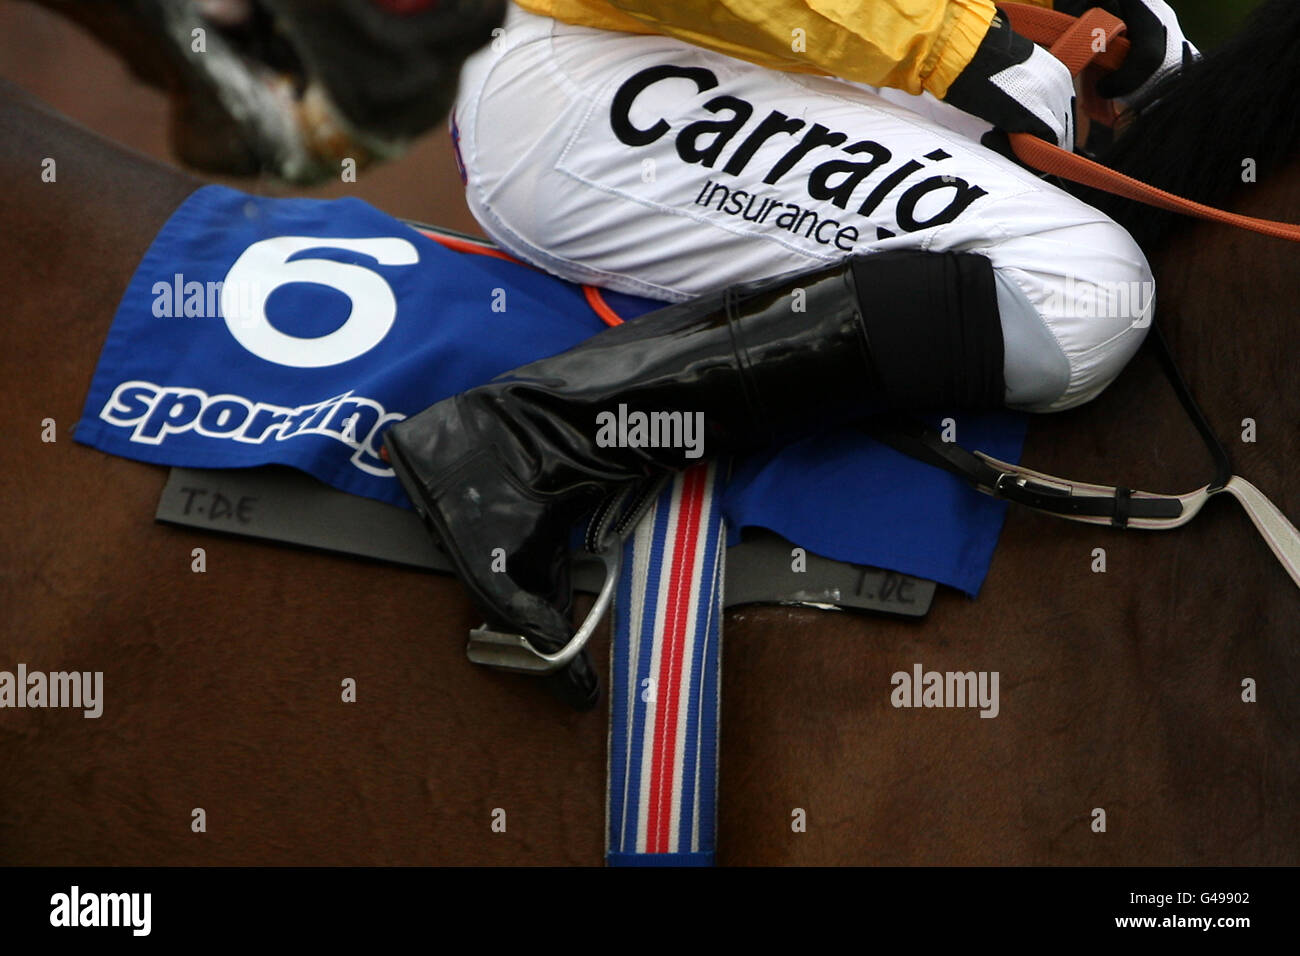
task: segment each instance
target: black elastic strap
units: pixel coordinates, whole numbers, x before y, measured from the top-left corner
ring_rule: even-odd
[[[989,259],[979,254],[898,250],[854,257],[850,260],[868,346],[889,407],[914,411],[921,409],[999,409],[1005,404],[1004,345],[994,269]]]

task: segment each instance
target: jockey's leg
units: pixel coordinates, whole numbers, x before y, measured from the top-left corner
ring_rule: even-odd
[[[1034,411],[1066,409],[1095,397],[1131,358],[1145,334],[1154,306],[1153,282],[1144,256],[1126,232],[1104,215],[976,142],[985,125],[943,103],[824,78],[774,72],[666,38],[627,35],[571,26],[513,9],[503,36],[468,62],[455,115],[470,207],[491,236],[518,256],[569,279],[675,302],[738,282],[824,266],[849,254],[903,249],[976,252],[993,263],[1005,341],[1007,405]]]
[[[570,529],[610,493],[716,456],[750,452],[891,407],[991,408],[1004,401],[1003,354],[993,270],[986,258],[973,254],[899,250],[845,259],[814,271],[734,286],[652,312],[596,335],[566,352],[526,365],[391,426],[384,438],[390,461],[422,519],[442,543],[475,600],[499,629],[522,633],[545,652],[558,651],[572,630],[557,608],[567,606],[567,547]],[[594,675],[583,657],[556,678],[558,691],[578,705],[594,703]],[[618,423],[639,420],[641,439],[623,436]]]
[[[601,33],[516,14],[499,46],[470,63],[456,117],[472,207],[491,235],[517,255],[572,279],[678,301],[565,351],[438,404],[388,430],[386,444],[403,485],[492,623],[524,634],[544,651],[554,651],[570,637],[562,575],[569,529],[607,493],[710,456],[743,452],[891,407],[990,408],[1009,403],[1042,410],[1078,404],[1100,391],[1138,346],[1145,326],[1132,306],[1151,308],[1146,261],[1125,232],[1099,214],[940,123],[852,84],[780,75],[664,39]],[[625,409],[676,423],[678,442],[628,445],[601,439],[601,418]],[[582,659],[555,679],[566,698],[589,705],[596,694],[590,665]],[[1095,302],[1098,287],[1147,282],[1145,299],[1134,295]],[[492,560],[495,549],[506,550],[505,570]]]

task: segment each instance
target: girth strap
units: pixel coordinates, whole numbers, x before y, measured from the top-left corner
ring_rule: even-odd
[[[1186,384],[1159,329],[1153,328],[1147,342],[1156,349],[1164,372],[1214,458],[1216,473],[1213,482],[1183,495],[1158,494],[1064,479],[964,449],[917,421],[901,417],[873,418],[860,425],[867,433],[903,453],[953,473],[983,493],[1078,522],[1144,530],[1170,530],[1185,525],[1197,515],[1211,497],[1224,492],[1236,499],[1293,581],[1300,587],[1300,533],[1277,507],[1250,482],[1232,474],[1230,456],[1218,440]]]
[[[863,428],[875,438],[903,453],[946,470],[966,480],[982,492],[1038,510],[1071,518],[1125,526],[1141,519],[1168,521],[1182,517],[1185,509],[1181,498],[1068,481],[995,459],[980,452],[971,452],[952,442],[944,441],[934,430],[915,420],[902,418],[883,418],[864,423]]]
[[[926,426],[900,420],[879,420],[863,424],[868,433],[899,451],[943,468],[964,479],[981,492],[1075,521],[1143,530],[1170,530],[1189,523],[1215,494],[1227,493],[1238,501],[1292,580],[1300,587],[1300,533],[1271,501],[1247,480],[1234,475],[1222,486],[1207,485],[1183,495],[1158,494],[1068,480],[998,460],[979,452],[971,453],[943,439]]]

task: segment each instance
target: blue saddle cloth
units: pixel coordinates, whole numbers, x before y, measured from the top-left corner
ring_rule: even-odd
[[[399,484],[379,455],[383,431],[393,422],[522,364],[565,350],[606,328],[577,286],[504,258],[455,251],[359,200],[268,199],[210,185],[194,192],[163,226],[128,284],[100,357],[75,438],[108,453],[164,465],[217,468],[278,464],[296,467],[341,490],[409,508]],[[899,454],[853,429],[843,429],[738,463],[723,503],[733,539],[745,527],[764,527],[817,554],[933,579],[974,595],[987,572],[1003,519],[1005,506],[971,490],[952,476]],[[1018,461],[1026,428],[1023,415],[997,413],[957,416],[958,440],[1002,459]],[[626,319],[653,310],[661,303],[605,292],[607,302]]]

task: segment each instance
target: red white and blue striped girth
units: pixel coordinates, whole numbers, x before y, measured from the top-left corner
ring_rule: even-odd
[[[624,546],[623,568],[615,601],[607,807],[607,861],[609,865],[712,865],[714,857],[723,582],[726,537],[721,508],[725,463],[713,462],[682,472],[665,488]]]

